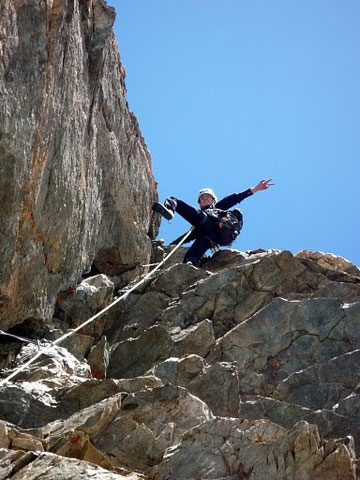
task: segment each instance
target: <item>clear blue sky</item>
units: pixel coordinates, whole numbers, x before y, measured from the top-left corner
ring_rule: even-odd
[[[304,248],[339,254],[360,265],[359,189],[360,173],[360,2],[356,0],[273,0],[121,0],[109,0],[117,13],[115,28],[121,59],[127,71],[128,102],[138,119],[145,140],[152,155],[154,172],[161,200],[171,194],[195,205],[198,189],[211,186],[219,197],[254,186],[261,179],[273,178],[277,186],[246,199],[241,205],[244,216],[244,228],[234,247],[240,250],[277,248],[290,250],[294,253]],[[168,242],[188,229],[188,224],[178,216],[172,222],[162,221],[159,237]]]

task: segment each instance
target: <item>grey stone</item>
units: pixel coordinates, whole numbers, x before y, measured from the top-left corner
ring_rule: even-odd
[[[197,268],[192,265],[180,263],[171,266],[162,272],[154,282],[148,287],[150,290],[154,290],[162,292],[171,297],[180,295],[188,288],[200,281],[210,276],[211,274],[202,269]]]
[[[42,426],[53,420],[57,419],[60,415],[57,409],[57,403],[52,395],[44,389],[37,385],[20,385],[6,385],[0,387],[0,419],[6,421],[23,428],[33,428]]]
[[[173,343],[169,334],[162,326],[153,326],[136,338],[131,338],[115,344],[111,347],[110,354],[110,360],[107,372],[107,377],[114,378],[132,378],[143,374],[157,363],[167,358],[170,354],[173,347]]]
[[[114,459],[117,465],[144,471],[161,461],[164,452],[167,447],[174,445],[180,440],[182,434],[193,427],[212,418],[211,413],[203,402],[190,394],[183,388],[168,385],[150,390],[144,390],[130,395],[123,401],[121,410],[111,424],[104,430],[94,437],[93,441],[96,446]]]
[[[205,361],[200,357],[196,355],[190,355],[180,359],[176,358],[171,358],[155,366],[152,371],[161,379],[164,384],[171,384],[185,387],[188,391],[206,403],[214,415],[223,416],[238,417],[240,408],[240,399],[238,373],[235,366],[227,363],[216,363],[212,365],[207,365]]]
[[[97,379],[93,379],[87,380],[78,385],[63,390],[58,397],[59,404],[63,411],[71,409],[73,413],[88,407],[116,394],[122,392],[133,393],[141,389],[158,387],[162,385],[161,380],[153,376],[146,376],[129,379],[122,379],[118,380],[110,379],[103,380]]]
[[[111,456],[116,458],[116,462],[119,466],[144,472],[149,468],[159,463],[162,459],[163,454],[165,450],[169,445],[161,436],[156,438],[150,429],[142,424],[137,426],[136,422],[131,422],[136,425],[131,431],[124,433],[124,428],[118,428],[121,423],[123,427],[124,420],[129,421],[129,419],[123,418],[119,418],[117,423],[116,436],[116,444],[109,453]]]
[[[187,247],[181,246],[182,247],[178,247],[174,254],[170,256],[166,263],[166,266],[169,267],[176,264],[180,264],[182,263],[186,253],[188,249]],[[164,258],[175,249],[176,245],[171,244],[169,245],[164,247],[164,252],[163,256]]]
[[[340,402],[348,396],[356,387],[360,382],[360,349],[355,351],[336,357],[323,364],[316,364],[298,372],[293,373],[277,386],[272,395],[273,398],[300,405],[310,408],[314,410],[323,408],[332,409],[334,405]]]
[[[327,438],[331,437],[336,438],[348,433],[347,422],[345,418],[337,413],[327,409],[312,410],[308,408],[267,397],[257,396],[243,396],[241,400],[240,411],[241,418],[245,418],[251,420],[257,420],[266,419],[271,421],[286,428],[291,428],[297,421],[305,421],[309,423],[317,425],[320,434]]]
[[[3,448],[7,449],[10,445],[10,440],[8,437],[8,431],[7,426],[5,422],[0,421],[0,448],[3,449]]]
[[[15,383],[9,382],[3,383],[0,387],[0,419],[6,420],[18,426],[25,428],[37,428],[73,412],[72,408],[59,405],[58,398],[63,390],[83,382],[91,376],[90,369],[87,364],[78,360],[65,349],[56,345],[48,350],[31,365],[17,374]],[[34,344],[28,344],[22,348],[17,358],[18,365],[21,365],[38,353],[38,347]],[[39,348],[44,348],[46,345],[40,343]]]
[[[29,480],[52,480],[70,478],[73,480],[87,480],[91,478],[95,478],[99,480],[140,480],[141,476],[135,473],[123,475],[108,470],[100,467],[89,462],[65,457],[49,453],[36,454],[32,452],[25,453],[9,450],[2,459],[0,466],[0,479],[11,478],[15,480],[21,480],[25,478]]]
[[[215,416],[238,417],[240,414],[240,396],[238,375],[236,366],[223,362],[214,364],[205,368],[198,376],[191,380],[187,387],[188,390],[207,404]]]
[[[158,318],[169,304],[170,298],[162,292],[150,291],[142,294],[136,293],[131,293],[123,300],[114,306],[114,308],[110,311],[106,321],[105,332],[111,344],[122,341],[131,337],[137,337],[148,328],[156,323]]]
[[[114,285],[106,275],[98,275],[96,276],[87,278],[74,288],[70,288],[65,291],[60,293],[57,298],[57,303],[56,314],[58,318],[72,327],[76,327],[93,316],[112,302],[114,290]],[[100,318],[82,328],[81,333],[100,337],[103,330],[103,318]]]
[[[0,249],[2,253],[1,272],[1,328],[6,329],[28,318],[49,319],[52,315],[57,293],[76,283],[95,264],[101,273],[115,275],[149,261],[151,252],[151,238],[156,235],[159,220],[150,209],[157,196],[150,155],[140,132],[137,120],[128,107],[125,95],[125,69],[120,63],[117,45],[112,29],[116,12],[102,0],[94,0],[91,5],[86,2],[46,2],[27,0],[20,2],[2,0],[0,26],[3,46],[0,76],[1,107],[0,112],[0,218],[1,232]]]
[[[49,384],[51,383],[51,378],[66,376],[76,377],[85,379],[91,376],[90,368],[88,364],[78,359],[66,349],[58,345],[51,347],[42,353],[30,366],[23,370],[14,378],[17,380],[22,380],[30,382],[34,380],[41,380],[46,379]],[[39,353],[39,349],[45,350],[49,345],[49,343],[39,342],[39,345],[29,344],[24,346],[16,358],[16,362],[19,367]]]
[[[297,253],[294,257],[301,259],[308,259],[327,269],[337,270],[343,272],[360,277],[360,269],[352,263],[346,259],[340,256],[329,253],[326,253],[318,251],[312,251],[304,249]]]
[[[188,354],[195,354],[204,357],[207,355],[215,343],[214,333],[212,323],[210,320],[205,320],[195,325],[187,328],[176,334],[172,335],[172,338],[175,344],[172,353],[173,356],[181,357]]]
[[[94,337],[87,335],[80,334],[74,333],[63,341],[61,343],[63,348],[67,350],[79,360],[82,362],[89,352],[94,343]]]
[[[162,362],[157,364],[152,370],[152,373],[162,381],[164,385],[169,384],[177,385],[187,387],[191,380],[205,370],[206,363],[204,359],[197,355],[193,354],[184,357],[180,359],[175,357],[171,357]]]
[[[90,351],[87,357],[87,360],[90,366],[93,377],[102,379],[106,378],[106,372],[109,362],[109,355],[110,357],[109,349],[109,345],[105,335],[100,340]]]
[[[63,410],[71,410],[72,414],[97,403],[120,392],[124,391],[114,379],[107,379],[103,381],[95,378],[94,379],[90,379],[83,382],[70,388],[64,388],[59,395],[58,398],[59,403]]]
[[[307,367],[315,362],[323,363],[334,357],[345,353],[360,346],[360,338],[356,327],[359,308],[359,304],[354,304],[345,309],[339,301],[332,299],[314,299],[298,301],[288,301],[278,297],[269,305],[230,331],[219,341],[218,352],[221,352],[221,359],[227,361],[236,361],[239,369],[244,372],[266,373],[269,382],[276,384],[292,373]]]
[[[225,268],[235,267],[241,265],[244,259],[248,258],[247,254],[234,249],[222,249],[215,253],[209,258],[202,262],[202,267],[209,271],[213,272],[217,272]]]
[[[127,394],[122,393],[118,393],[80,410],[74,413],[66,419],[59,419],[47,424],[37,430],[36,434],[43,441],[47,451],[58,452],[60,448],[64,450],[64,443],[71,443],[71,438],[75,432],[81,432],[88,435],[90,439],[94,438],[103,433],[116,417],[121,408],[122,403]]]
[[[340,299],[344,302],[350,303],[355,302],[360,300],[360,283],[352,283],[336,281],[331,280],[326,277],[322,277],[317,284],[316,290],[312,296],[320,297],[325,297],[336,298]]]
[[[157,472],[159,480],[165,480],[173,475],[178,479],[200,478],[204,479],[231,478],[235,474],[240,478],[251,478],[255,480],[287,478],[300,479],[317,479],[330,478],[334,480],[341,480],[345,478],[356,479],[355,460],[347,447],[339,442],[326,442],[320,438],[316,427],[301,421],[288,431],[268,421],[250,422],[231,419],[222,419],[216,418],[199,426],[184,434],[181,442],[175,447],[166,451],[162,462],[149,472],[153,473]]]
[[[181,435],[188,430],[214,417],[206,404],[198,398],[192,395],[184,388],[168,384],[164,386],[152,389],[142,390],[133,394],[129,394],[122,402],[120,415],[131,419],[135,421],[139,424],[143,424],[152,431],[155,437],[159,437],[163,432],[168,430],[169,423],[173,425],[171,437],[173,446],[180,441]]]

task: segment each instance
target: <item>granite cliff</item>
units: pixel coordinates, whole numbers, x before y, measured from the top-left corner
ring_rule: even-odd
[[[156,234],[157,224],[151,213],[151,206],[157,195],[150,156],[140,132],[137,120],[129,110],[126,99],[125,71],[120,61],[117,45],[112,28],[116,12],[102,0],[0,0],[0,253],[0,325],[4,329],[28,319],[45,320],[51,318],[58,293],[75,283],[93,268],[99,273],[118,276],[148,261],[151,251],[151,237]]]
[[[157,233],[159,219],[152,215],[151,206],[157,195],[150,157],[136,121],[126,102],[125,76],[112,30],[114,11],[103,0],[0,0],[0,252],[0,328],[13,336],[0,335],[0,480],[106,479],[253,480],[352,480],[357,478],[360,437],[358,425],[360,417],[360,270],[348,261],[334,255],[304,250],[296,254],[278,250],[243,252],[223,249],[197,267],[182,263],[183,247],[157,273],[104,315],[37,359],[8,383],[3,380],[43,348],[126,292],[146,270],[141,264],[160,261],[169,248],[151,240]]]

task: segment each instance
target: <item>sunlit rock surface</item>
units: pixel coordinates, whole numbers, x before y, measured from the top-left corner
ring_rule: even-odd
[[[99,273],[116,276],[131,269],[134,276],[138,265],[149,263],[151,248],[150,236],[156,235],[157,222],[151,211],[152,204],[157,198],[156,185],[153,177],[151,159],[135,117],[129,109],[126,99],[125,71],[120,61],[116,42],[112,29],[115,17],[114,9],[103,0],[0,0],[0,245],[0,326],[4,329],[28,319],[50,319],[58,293],[74,285],[94,265]]]
[[[104,317],[102,327],[77,335],[75,343],[68,342],[52,348],[12,381],[0,386],[0,410],[3,456],[0,468],[29,468],[50,461],[49,472],[68,458],[72,460],[64,468],[74,469],[74,479],[79,467],[86,476],[88,461],[112,475],[131,475],[135,478],[222,479],[355,479],[360,440],[358,425],[360,419],[359,364],[360,279],[357,268],[331,255],[324,265],[321,252],[303,252],[297,255],[276,250],[249,253],[224,250],[205,261],[202,269],[182,264],[166,265],[149,280],[118,304]],[[44,338],[39,344],[24,345],[16,356],[10,353],[6,364],[15,369],[47,344]],[[93,296],[84,295],[90,305],[81,304],[77,295],[69,295],[66,308],[74,317],[85,308],[90,308]],[[55,337],[68,326],[66,317],[53,319],[45,335],[49,338]],[[108,285],[105,277],[100,284]],[[3,377],[13,370],[2,372]]]

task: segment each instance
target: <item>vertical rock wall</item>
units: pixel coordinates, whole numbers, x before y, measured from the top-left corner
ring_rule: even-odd
[[[148,262],[151,246],[150,237],[154,236],[158,227],[151,213],[151,206],[157,195],[150,156],[140,132],[136,118],[129,110],[126,99],[125,72],[120,62],[117,45],[112,29],[116,12],[102,0],[0,0],[0,312],[1,328],[6,328],[29,318],[46,318],[51,315],[57,293],[74,282],[95,263],[99,271],[115,276],[139,264]]]

